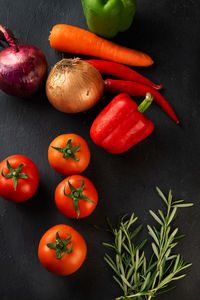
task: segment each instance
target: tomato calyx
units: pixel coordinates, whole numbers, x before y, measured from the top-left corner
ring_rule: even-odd
[[[85,181],[83,180],[78,180],[76,181],[81,181],[82,183],[79,188],[75,188],[70,182],[68,179],[68,184],[71,191],[71,193],[69,194],[66,193],[64,187],[64,195],[72,199],[73,201],[73,205],[77,213],[77,219],[79,218],[80,214],[79,205],[79,201],[80,199],[88,201],[93,203],[95,204],[97,204],[85,195],[82,193],[84,189],[85,183]]]
[[[11,166],[8,160],[7,161],[7,167],[10,173],[6,174],[3,173],[4,168],[2,168],[1,173],[1,175],[5,178],[9,179],[12,178],[14,186],[15,191],[16,191],[18,182],[18,179],[28,179],[28,175],[24,173],[21,173],[22,167],[23,169],[24,164],[22,163],[15,169]]]
[[[80,151],[81,145],[79,144],[78,146],[74,147],[72,147],[72,143],[70,142],[74,139],[69,139],[67,142],[66,147],[61,148],[52,146],[51,147],[56,150],[62,153],[63,153],[63,158],[67,159],[70,158],[71,158],[76,161],[77,161],[81,160],[77,158],[75,154],[79,149]]]
[[[73,251],[73,243],[71,241],[72,237],[71,234],[67,233],[65,234],[69,236],[66,240],[62,240],[59,235],[59,230],[56,234],[56,240],[55,242],[51,242],[47,243],[47,247],[48,247],[55,250],[56,252],[56,257],[59,261],[63,256],[64,258],[65,254],[70,253]],[[68,246],[70,242],[71,247],[69,250]]]

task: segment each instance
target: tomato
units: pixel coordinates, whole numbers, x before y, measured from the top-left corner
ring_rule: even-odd
[[[71,227],[67,225],[56,225],[48,230],[43,236],[40,241],[38,251],[38,256],[41,263],[47,270],[58,275],[66,276],[73,273],[78,270],[83,263],[85,259],[87,252],[87,248],[86,243],[82,236],[75,230]]]
[[[98,202],[98,194],[96,189],[90,180],[80,175],[72,175],[63,180],[57,187],[55,191],[55,202],[58,209],[66,216],[73,218],[83,218],[88,216],[92,213],[96,206]]]
[[[0,164],[0,196],[8,200],[15,202],[22,202],[27,200],[31,198],[35,193],[38,187],[39,181],[39,173],[37,168],[33,161],[27,157],[22,155],[13,155],[3,160]]]
[[[55,138],[51,143],[48,150],[48,159],[51,166],[55,171],[64,175],[78,174],[84,171],[87,167],[90,161],[90,151],[86,142],[83,138],[75,134],[64,134]]]

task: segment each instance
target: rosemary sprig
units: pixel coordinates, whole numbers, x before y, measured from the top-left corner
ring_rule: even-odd
[[[193,205],[192,203],[183,203],[184,200],[173,201],[171,190],[169,191],[168,198],[165,197],[161,190],[157,186],[157,191],[167,206],[167,211],[165,215],[161,210],[158,210],[158,214],[156,214],[151,210],[149,211],[153,218],[160,225],[159,230],[154,226],[147,225],[148,232],[153,240],[151,244],[153,252],[150,260],[148,261],[144,253],[143,248],[147,241],[145,240],[136,246],[133,240],[142,228],[142,225],[137,226],[133,231],[131,228],[137,220],[133,212],[129,219],[127,215],[126,215],[119,219],[118,224],[115,229],[108,217],[106,221],[108,226],[106,230],[111,232],[114,236],[114,242],[111,244],[107,243],[103,243],[103,246],[114,253],[114,259],[106,253],[104,258],[114,272],[114,276],[113,277],[123,291],[124,294],[115,300],[130,300],[134,299],[143,300],[150,300],[157,295],[172,289],[174,287],[171,283],[187,275],[181,272],[192,265],[190,264],[186,264],[180,254],[172,254],[172,249],[178,244],[177,240],[183,237],[183,235],[177,237],[178,227],[172,230],[171,225],[176,215],[177,209],[181,207],[189,207]]]

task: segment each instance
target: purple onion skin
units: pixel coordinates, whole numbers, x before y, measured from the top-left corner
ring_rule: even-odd
[[[0,54],[0,89],[9,94],[19,97],[25,97],[30,96],[36,92],[37,92],[40,87],[42,82],[44,79],[47,72],[47,62],[45,57],[42,51],[35,47],[30,45],[17,45],[18,51],[13,47],[10,47],[3,50]]]

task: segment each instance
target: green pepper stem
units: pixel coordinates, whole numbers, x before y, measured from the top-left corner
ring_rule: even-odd
[[[148,92],[147,94],[146,92],[146,97],[141,103],[138,107],[138,111],[142,113],[143,113],[148,109],[151,104],[153,100],[153,98],[152,94]]]

